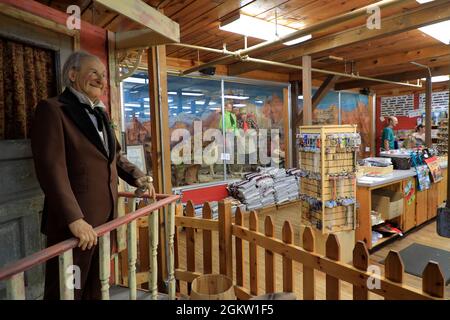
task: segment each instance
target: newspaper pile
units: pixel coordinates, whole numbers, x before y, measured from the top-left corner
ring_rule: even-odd
[[[245,175],[245,180],[228,185],[230,195],[240,200],[246,207],[247,211],[261,208],[276,204],[279,204],[297,199],[299,195],[299,169],[291,169],[287,170],[282,168],[266,167],[259,167],[258,172]]]

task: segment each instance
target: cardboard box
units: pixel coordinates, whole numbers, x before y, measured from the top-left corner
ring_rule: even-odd
[[[357,169],[360,170],[363,172],[363,175],[374,176],[382,176],[390,174],[393,172],[393,165],[392,165],[385,167],[365,166],[361,166]]]
[[[389,220],[402,215],[403,211],[403,197],[402,193],[390,190],[384,189],[380,189],[372,191],[372,210],[379,212],[384,220]]]

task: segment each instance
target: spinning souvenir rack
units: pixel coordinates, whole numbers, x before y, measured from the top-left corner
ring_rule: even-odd
[[[356,153],[361,143],[360,135],[356,131],[356,125],[342,125],[340,126],[305,126],[299,127],[299,132],[297,136],[299,167],[301,171],[300,198],[302,202],[302,225],[313,226],[325,233],[330,233],[356,229]]]

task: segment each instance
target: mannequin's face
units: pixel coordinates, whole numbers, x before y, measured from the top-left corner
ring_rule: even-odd
[[[92,58],[86,58],[81,61],[81,65],[80,70],[72,69],[69,73],[69,77],[73,84],[73,88],[80,92],[84,93],[88,97],[93,101],[99,100],[103,93],[107,83],[106,76],[106,70],[104,65],[98,59]]]

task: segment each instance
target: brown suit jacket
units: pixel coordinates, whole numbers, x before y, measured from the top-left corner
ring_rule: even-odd
[[[68,224],[78,219],[82,218],[95,227],[109,221],[117,211],[118,185],[118,176],[133,186],[136,179],[145,174],[126,159],[120,152],[120,146],[111,127],[108,115],[104,113],[104,122],[109,144],[109,156],[97,131],[83,106],[72,92],[66,89],[62,94],[56,97],[41,101],[36,108],[31,135],[31,143],[37,177],[45,195],[42,223],[42,233],[47,234],[66,234],[68,229]]]

